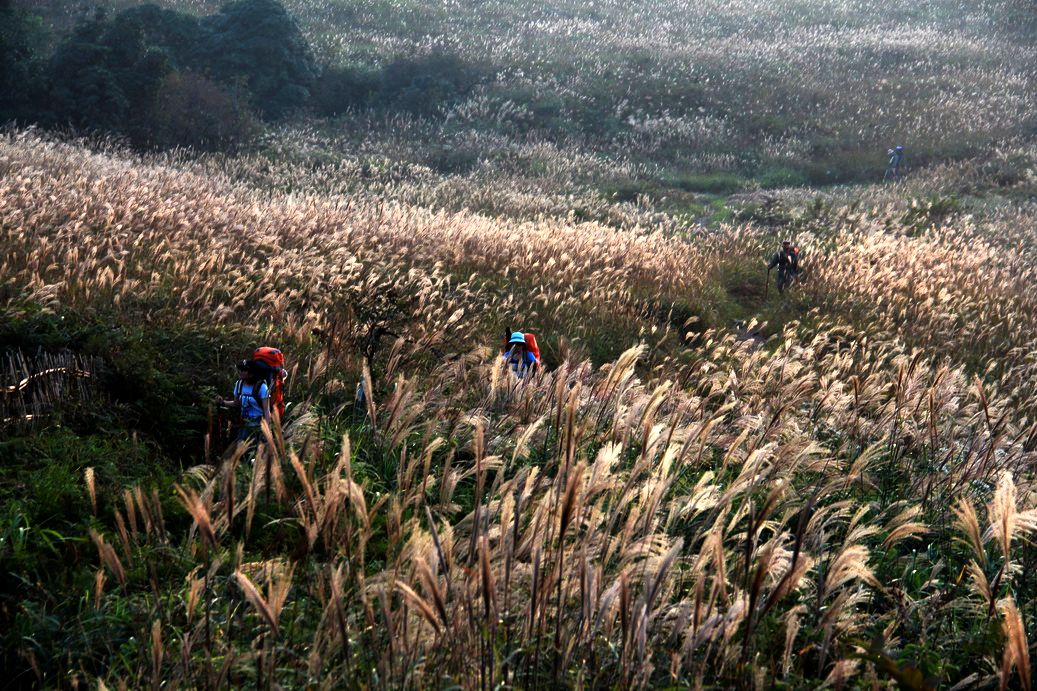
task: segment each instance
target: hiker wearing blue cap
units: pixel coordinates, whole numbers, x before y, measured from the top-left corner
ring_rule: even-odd
[[[529,344],[531,334],[525,334],[521,332],[512,332],[507,341],[506,348],[503,358],[510,370],[517,378],[521,379],[535,371],[539,363],[539,358]]]
[[[899,145],[894,148],[887,151],[889,158],[887,168],[884,176],[884,180],[897,180],[900,176],[900,168],[903,162],[904,154],[904,147]]]

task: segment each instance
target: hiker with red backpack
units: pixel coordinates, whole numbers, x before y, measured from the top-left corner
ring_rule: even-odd
[[[252,360],[256,365],[260,377],[269,387],[271,402],[271,414],[275,414],[278,419],[283,418],[285,410],[284,397],[284,385],[286,378],[284,355],[280,349],[266,346],[257,348],[253,354]]]
[[[272,426],[274,417],[280,420],[284,413],[285,407],[283,400],[285,375],[283,354],[279,349],[268,347],[261,347],[254,351],[252,360],[243,360],[238,364],[239,378],[234,387],[234,399],[219,399],[220,405],[230,408],[238,408],[241,416],[241,427],[238,434],[238,441],[247,441],[256,436],[260,429],[262,419]]]
[[[271,411],[270,388],[262,378],[260,369],[253,360],[243,360],[238,363],[239,378],[234,387],[234,399],[218,399],[220,405],[229,408],[237,408],[240,414],[241,424],[237,438],[238,442],[246,442],[258,435],[263,419],[271,425]]]
[[[518,379],[522,379],[536,371],[540,364],[540,354],[535,335],[529,333],[513,332],[507,340],[503,357],[505,364]]]
[[[799,274],[801,270],[800,263],[799,249],[792,244],[791,240],[786,239],[779,250],[774,254],[767,268],[769,285],[769,272],[776,267],[778,268],[776,283],[779,294],[787,288]]]

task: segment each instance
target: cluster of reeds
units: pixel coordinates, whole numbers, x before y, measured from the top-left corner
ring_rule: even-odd
[[[695,301],[719,260],[740,254],[757,243],[753,236],[717,235],[691,244],[658,231],[625,232],[592,223],[496,221],[469,213],[438,212],[382,200],[270,195],[169,167],[100,154],[26,135],[11,135],[4,142],[1,223],[5,243],[0,266],[19,299],[72,309],[102,301],[122,308],[145,307],[150,315],[275,326],[281,339],[300,342],[322,333],[332,342],[365,343],[406,332],[410,342],[435,342],[449,335],[472,345],[472,325],[482,324],[486,314],[514,315],[564,331],[570,339],[597,332],[578,317],[599,305],[626,331],[638,332],[647,316],[664,319],[674,300]]]
[[[1034,592],[1030,577],[1018,568],[1037,523],[1029,490],[1014,483],[1033,464],[1036,429],[1005,414],[1005,403],[958,370],[833,332],[803,341],[791,330],[771,353],[728,335],[709,333],[695,361],[644,381],[636,373],[641,347],[596,371],[587,363],[570,363],[520,385],[503,375],[495,358],[476,353],[421,380],[400,376],[389,399],[370,402],[363,442],[391,461],[392,473],[378,493],[357,480],[370,472],[348,436],[328,450],[302,426],[285,436],[267,428],[253,464],[234,453],[219,464],[190,470],[178,495],[193,524],[184,532],[166,530],[155,499],[136,489],[109,506],[116,524],[92,535],[100,556],[94,605],[102,612],[137,593],[144,646],[129,667],[100,674],[108,684],[240,685],[363,684],[391,687],[456,683],[465,688],[550,685],[771,684],[777,680],[880,681],[908,671],[896,660],[906,644],[933,638],[948,658],[966,654],[970,630],[995,616],[1005,633],[988,659],[971,657],[952,681],[1030,683],[1025,609],[1013,594]],[[144,556],[171,549],[184,580],[175,592],[160,589]],[[254,561],[265,532],[291,524],[293,553]]]

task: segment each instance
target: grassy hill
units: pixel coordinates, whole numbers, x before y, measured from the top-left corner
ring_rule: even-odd
[[[269,126],[259,147],[239,154],[133,153],[117,142],[12,129],[0,138],[0,645],[9,687],[679,687],[1029,687],[1037,610],[1035,373],[1037,156],[1033,135],[1032,15],[1022,3],[946,4],[553,4],[534,7],[489,4],[290,4],[327,68],[381,73],[401,58],[470,66],[484,76],[427,111],[384,100],[332,118],[303,117]],[[232,420],[212,403],[231,392],[234,363],[262,343],[283,347],[289,358],[288,413],[251,454],[227,448]],[[500,367],[501,332],[520,328],[538,334],[546,367],[521,383]],[[766,260],[785,236],[803,249],[805,278],[783,295],[767,285]],[[908,143],[914,169],[900,183],[875,184],[892,140]],[[63,5],[50,5],[49,22],[60,28]],[[174,6],[208,14],[214,5]]]

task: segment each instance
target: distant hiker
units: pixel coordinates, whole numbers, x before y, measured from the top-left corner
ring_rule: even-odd
[[[784,240],[781,248],[773,256],[768,266],[768,273],[777,266],[778,270],[776,280],[777,288],[780,294],[790,285],[795,277],[800,271],[798,248],[794,247],[791,240]]]
[[[532,374],[540,364],[540,355],[535,336],[531,333],[513,332],[507,340],[503,357],[504,361],[510,370],[517,378],[522,379],[528,374]]]
[[[889,156],[887,168],[884,177],[884,181],[889,179],[896,180],[900,178],[900,168],[902,164],[904,156],[904,147],[899,145],[894,148],[887,151],[887,155]]]
[[[234,387],[234,399],[218,399],[221,405],[230,408],[236,408],[240,411],[241,423],[237,439],[242,442],[246,442],[258,435],[263,419],[271,425],[270,389],[262,379],[263,374],[260,366],[253,360],[243,360],[238,363],[239,378]]]
[[[353,406],[352,419],[354,424],[359,420],[363,420],[367,414],[367,402],[363,378],[358,383],[356,388]]]

